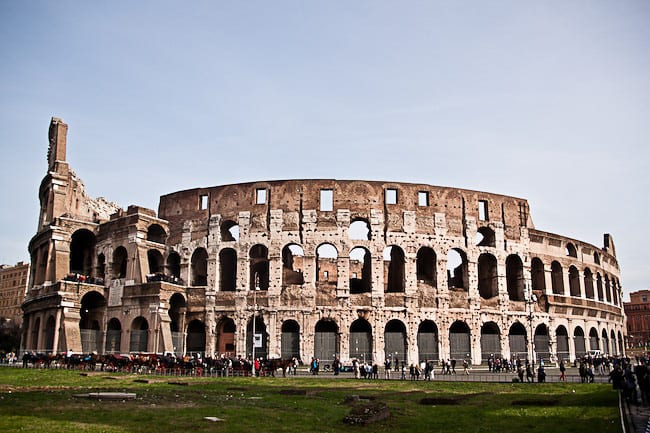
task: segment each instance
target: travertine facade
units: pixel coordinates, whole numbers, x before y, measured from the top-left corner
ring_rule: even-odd
[[[50,128],[49,171],[40,188],[42,214],[38,232],[30,244],[33,271],[25,305],[24,350],[188,352],[251,356],[253,327],[262,337],[256,356],[297,356],[307,361],[312,355],[324,360],[357,358],[381,362],[388,357],[410,362],[426,359],[467,358],[477,364],[491,355],[575,358],[594,348],[610,354],[622,354],[625,329],[618,267],[612,238],[605,234],[603,247],[535,229],[525,199],[488,193],[418,184],[353,180],[306,180],[264,181],[175,192],[161,197],[158,213],[132,205],[125,211],[107,202],[90,200],[65,161],[65,123],[54,118]]]

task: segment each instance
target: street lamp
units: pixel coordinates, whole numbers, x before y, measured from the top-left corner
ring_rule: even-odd
[[[259,274],[255,272],[255,281],[254,298],[252,326],[252,376],[256,378],[255,358],[256,336],[256,313],[257,309],[256,298],[256,293],[260,290],[259,283]]]
[[[531,336],[530,339],[530,359],[533,364],[535,359],[534,346],[534,339],[533,316],[533,307],[537,302],[537,296],[533,293],[532,288],[528,282],[526,285],[526,290],[525,301],[527,306],[528,312],[528,318],[530,329]]]

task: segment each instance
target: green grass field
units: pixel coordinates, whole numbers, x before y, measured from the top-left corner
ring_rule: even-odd
[[[94,432],[252,432],[259,433],[282,432],[446,432],[550,433],[554,432],[593,433],[620,432],[616,393],[606,384],[516,384],[444,382],[375,381],[321,378],[177,378],[96,373],[84,376],[78,371],[0,368],[0,432],[62,432],[73,433]],[[363,414],[380,407],[387,408],[388,417],[368,425],[348,424],[342,420],[353,411]],[[74,397],[75,393],[108,392],[136,392],[136,399],[129,401],[100,401]],[[347,402],[352,395],[359,395],[360,402]],[[224,421],[207,421],[204,417],[218,417]],[[146,379],[150,383],[137,383],[137,379]]]

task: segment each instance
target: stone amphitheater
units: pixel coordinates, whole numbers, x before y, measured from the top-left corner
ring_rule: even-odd
[[[66,162],[67,124],[53,117],[49,130],[48,170],[39,188],[40,212],[38,231],[29,243],[32,265],[28,292],[24,305],[23,350],[42,352],[153,353],[200,353],[204,356],[295,357],[308,362],[313,356],[326,363],[338,356],[344,363],[354,358],[369,362],[465,359],[477,365],[492,356],[573,360],[595,350],[612,355],[623,354],[625,326],[618,262],[612,237],[605,233],[602,247],[535,228],[526,199],[484,192],[411,183],[334,179],[262,181],[178,191],[160,197],[158,212],[135,205],[123,210],[106,199],[86,196],[83,184]]]

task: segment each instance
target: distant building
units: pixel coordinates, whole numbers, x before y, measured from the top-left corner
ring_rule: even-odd
[[[0,318],[8,319],[19,325],[22,323],[22,317],[23,313],[21,307],[26,295],[29,272],[30,265],[19,261],[15,266],[4,265],[0,265]]]
[[[650,346],[650,290],[646,290],[648,289],[630,293],[630,302],[624,302],[624,310],[627,317],[627,347],[633,350]]]

